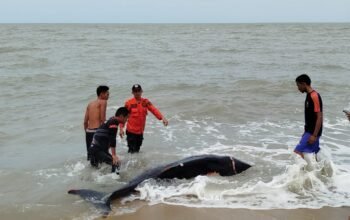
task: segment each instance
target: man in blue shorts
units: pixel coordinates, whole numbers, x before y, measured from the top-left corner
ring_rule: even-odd
[[[309,162],[305,155],[312,154],[316,155],[320,149],[319,144],[319,140],[322,134],[323,115],[323,111],[322,100],[320,94],[314,90],[311,86],[311,80],[309,76],[304,73],[296,78],[296,83],[298,90],[302,93],[307,93],[305,103],[305,111],[304,109],[305,116],[305,120],[304,133],[301,139],[299,144],[295,148],[294,152],[298,154],[303,158],[309,163]]]

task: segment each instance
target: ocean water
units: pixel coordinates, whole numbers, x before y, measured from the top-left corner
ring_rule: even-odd
[[[287,209],[350,206],[350,123],[342,113],[342,109],[350,109],[350,23],[340,24],[226,24],[148,25],[96,24],[82,25],[74,24],[0,25],[0,213],[6,219],[89,219],[98,216],[97,210],[76,196],[68,195],[67,190],[74,188],[87,188],[105,192],[110,192],[125,184],[136,175],[149,168],[189,156],[208,153],[234,156],[253,165],[252,169],[233,177],[201,176],[191,180],[147,181],[138,187],[138,193],[114,202],[112,215],[120,215],[138,210],[140,199],[149,204],[165,203],[197,207],[215,207],[265,209],[283,208]],[[96,97],[95,90],[98,85],[107,84],[110,88],[107,115],[111,116],[131,95],[131,85],[138,82],[143,86],[144,94],[169,120],[169,126],[165,127],[150,114],[147,121],[144,144],[139,155],[128,155],[125,140],[118,138],[117,154],[122,158],[121,174],[118,181],[110,177],[107,166],[97,170],[92,169],[86,160],[83,118],[87,103]],[[293,150],[303,132],[304,117],[303,113],[305,94],[300,94],[295,85],[295,78],[302,73],[308,73],[312,80],[312,86],[322,95],[324,107],[324,134],[321,140],[321,152],[325,159],[311,172],[304,171],[305,162],[294,154]]]

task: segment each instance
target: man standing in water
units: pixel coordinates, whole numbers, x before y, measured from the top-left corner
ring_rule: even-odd
[[[93,167],[98,167],[99,164],[103,162],[112,165],[112,171],[114,173],[119,161],[119,159],[116,154],[116,138],[119,124],[125,124],[128,118],[129,112],[125,107],[120,107],[116,112],[114,117],[112,117],[108,120],[103,123],[96,131],[93,137],[92,143],[89,149],[89,153],[91,158],[90,162]],[[112,156],[109,152],[109,148],[111,148]]]
[[[305,103],[305,108],[304,112],[305,116],[305,122],[304,133],[301,139],[299,144],[295,148],[294,152],[298,154],[307,161],[309,166],[311,166],[311,159],[309,157],[310,154],[314,154],[313,157],[320,151],[319,144],[319,140],[322,134],[323,115],[323,111],[322,100],[320,94],[315,91],[311,86],[311,80],[309,76],[304,73],[296,78],[296,83],[298,90],[302,93],[307,93]]]
[[[104,85],[99,85],[96,91],[97,95],[97,99],[90,102],[87,107],[86,110],[84,120],[84,128],[86,135],[87,160],[90,160],[89,149],[90,148],[93,137],[96,131],[100,126],[106,119],[106,115],[107,101],[109,97],[109,87]]]
[[[129,148],[128,153],[135,153],[139,152],[143,139],[143,133],[145,128],[146,118],[148,111],[152,112],[152,113],[158,120],[162,120],[164,125],[166,126],[168,125],[168,121],[154,105],[147,99],[142,97],[143,92],[142,87],[138,84],[132,85],[132,93],[134,97],[126,101],[125,106],[130,112],[130,116],[127,125],[126,131],[128,147]],[[121,126],[120,135],[122,138],[124,134],[123,129]]]

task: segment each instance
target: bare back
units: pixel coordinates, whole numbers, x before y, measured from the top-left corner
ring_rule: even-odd
[[[84,121],[84,128],[85,130],[89,128],[90,129],[98,128],[106,119],[106,114],[107,100],[98,99],[93,101],[92,101],[87,105]]]

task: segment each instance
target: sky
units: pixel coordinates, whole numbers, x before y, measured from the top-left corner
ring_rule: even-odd
[[[350,22],[350,0],[0,0],[0,23],[273,23],[296,22]]]

